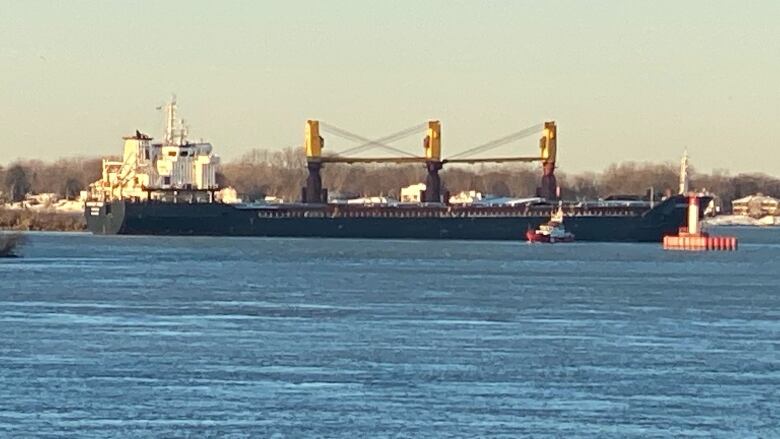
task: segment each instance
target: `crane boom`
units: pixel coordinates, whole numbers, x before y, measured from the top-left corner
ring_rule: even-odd
[[[441,125],[439,121],[433,120],[428,121],[426,134],[423,144],[424,156],[417,156],[390,146],[384,143],[405,137],[425,125],[408,128],[376,140],[372,140],[345,130],[309,119],[306,124],[304,148],[306,155],[309,174],[306,185],[302,190],[303,203],[318,203],[327,202],[327,191],[323,191],[320,173],[321,166],[326,163],[384,163],[407,164],[417,163],[424,164],[427,170],[426,187],[424,202],[441,202],[441,185],[439,173],[444,164],[508,163],[513,162],[542,162],[543,174],[541,185],[538,189],[538,196],[555,200],[558,196],[558,190],[554,172],[557,155],[557,129],[554,121],[545,122],[464,151],[449,158],[441,159]],[[470,158],[466,156],[482,153],[521,138],[526,137],[541,130],[543,134],[539,141],[539,156]],[[343,155],[322,155],[324,140],[320,135],[320,127],[336,135],[352,140],[356,140],[364,143],[358,147],[347,150]],[[387,157],[354,157],[344,156],[372,147],[378,147],[405,156]]]
[[[538,161],[545,162],[555,162],[556,156],[555,138],[556,136],[556,125],[554,121],[549,121],[542,124],[534,125],[519,131],[456,154],[449,158],[445,158],[441,163],[479,163],[528,162]],[[531,135],[541,131],[543,135],[540,139],[540,152],[539,156],[533,157],[501,157],[479,158],[464,158],[469,156],[485,152],[508,143]]]
[[[446,159],[442,160],[442,164],[457,163],[464,163],[468,164],[483,163],[495,163],[518,162],[531,162],[544,160],[539,157],[496,157],[494,158],[466,158]]]
[[[304,139],[304,149],[307,161],[308,174],[306,186],[302,188],[302,202],[307,203],[320,203],[327,202],[327,191],[323,190],[320,172],[322,167],[326,163],[389,163],[402,164],[417,163],[424,164],[428,170],[427,184],[430,189],[426,189],[425,201],[440,202],[440,184],[438,172],[441,168],[441,129],[439,121],[432,120],[422,125],[414,126],[386,136],[376,140],[372,140],[337,127],[322,123],[316,120],[307,120]],[[325,155],[321,154],[325,144],[324,140],[320,135],[320,127],[337,136],[364,143],[341,154]],[[384,142],[394,141],[408,136],[421,129],[427,127],[423,145],[424,156],[417,156],[388,145]],[[396,157],[349,157],[348,154],[352,154],[375,146],[396,153]]]
[[[347,164],[356,163],[396,163],[400,164],[413,163],[423,163],[429,160],[424,157],[374,157],[370,158],[360,157],[323,156],[322,156],[319,161],[322,163],[349,163]]]

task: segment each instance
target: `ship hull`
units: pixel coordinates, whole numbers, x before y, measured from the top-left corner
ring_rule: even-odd
[[[431,215],[419,210],[399,218],[398,209],[386,208],[372,211],[362,210],[350,213],[333,213],[323,208],[298,208],[293,210],[243,207],[217,203],[173,203],[114,201],[109,203],[88,203],[85,213],[88,229],[96,234],[215,236],[304,237],[386,239],[524,240],[527,229],[534,229],[549,220],[549,212],[522,212],[486,210],[475,209]],[[652,209],[639,213],[612,209],[608,211],[575,213],[565,218],[566,228],[581,241],[644,242],[660,242],[664,236],[676,233],[686,222],[685,199],[668,200]]]

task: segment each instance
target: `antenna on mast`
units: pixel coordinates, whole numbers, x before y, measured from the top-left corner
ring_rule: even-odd
[[[189,128],[184,119],[180,119],[179,138],[179,144],[181,145],[185,145],[188,134]]]
[[[176,95],[173,93],[171,99],[169,103],[165,105],[165,125],[164,144],[175,144],[176,113]]]
[[[164,108],[165,112],[164,118],[165,130],[163,138],[163,144],[180,146],[185,144],[188,133],[188,127],[184,124],[184,120],[177,119],[177,106],[176,95],[172,94],[170,102],[161,107],[157,107],[158,110]]]

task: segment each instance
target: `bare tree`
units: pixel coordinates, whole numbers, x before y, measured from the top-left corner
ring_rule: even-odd
[[[25,196],[30,192],[31,188],[30,180],[28,176],[28,173],[21,165],[18,164],[11,166],[5,174],[4,182],[11,201],[16,202],[24,200]]]

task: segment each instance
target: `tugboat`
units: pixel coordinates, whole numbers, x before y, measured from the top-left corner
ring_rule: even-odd
[[[533,230],[529,228],[526,232],[526,237],[529,242],[554,243],[563,242],[574,242],[574,234],[571,233],[565,230],[563,223],[563,215],[562,206],[559,205],[559,209],[552,215],[550,221],[545,224],[541,224],[537,230]]]

